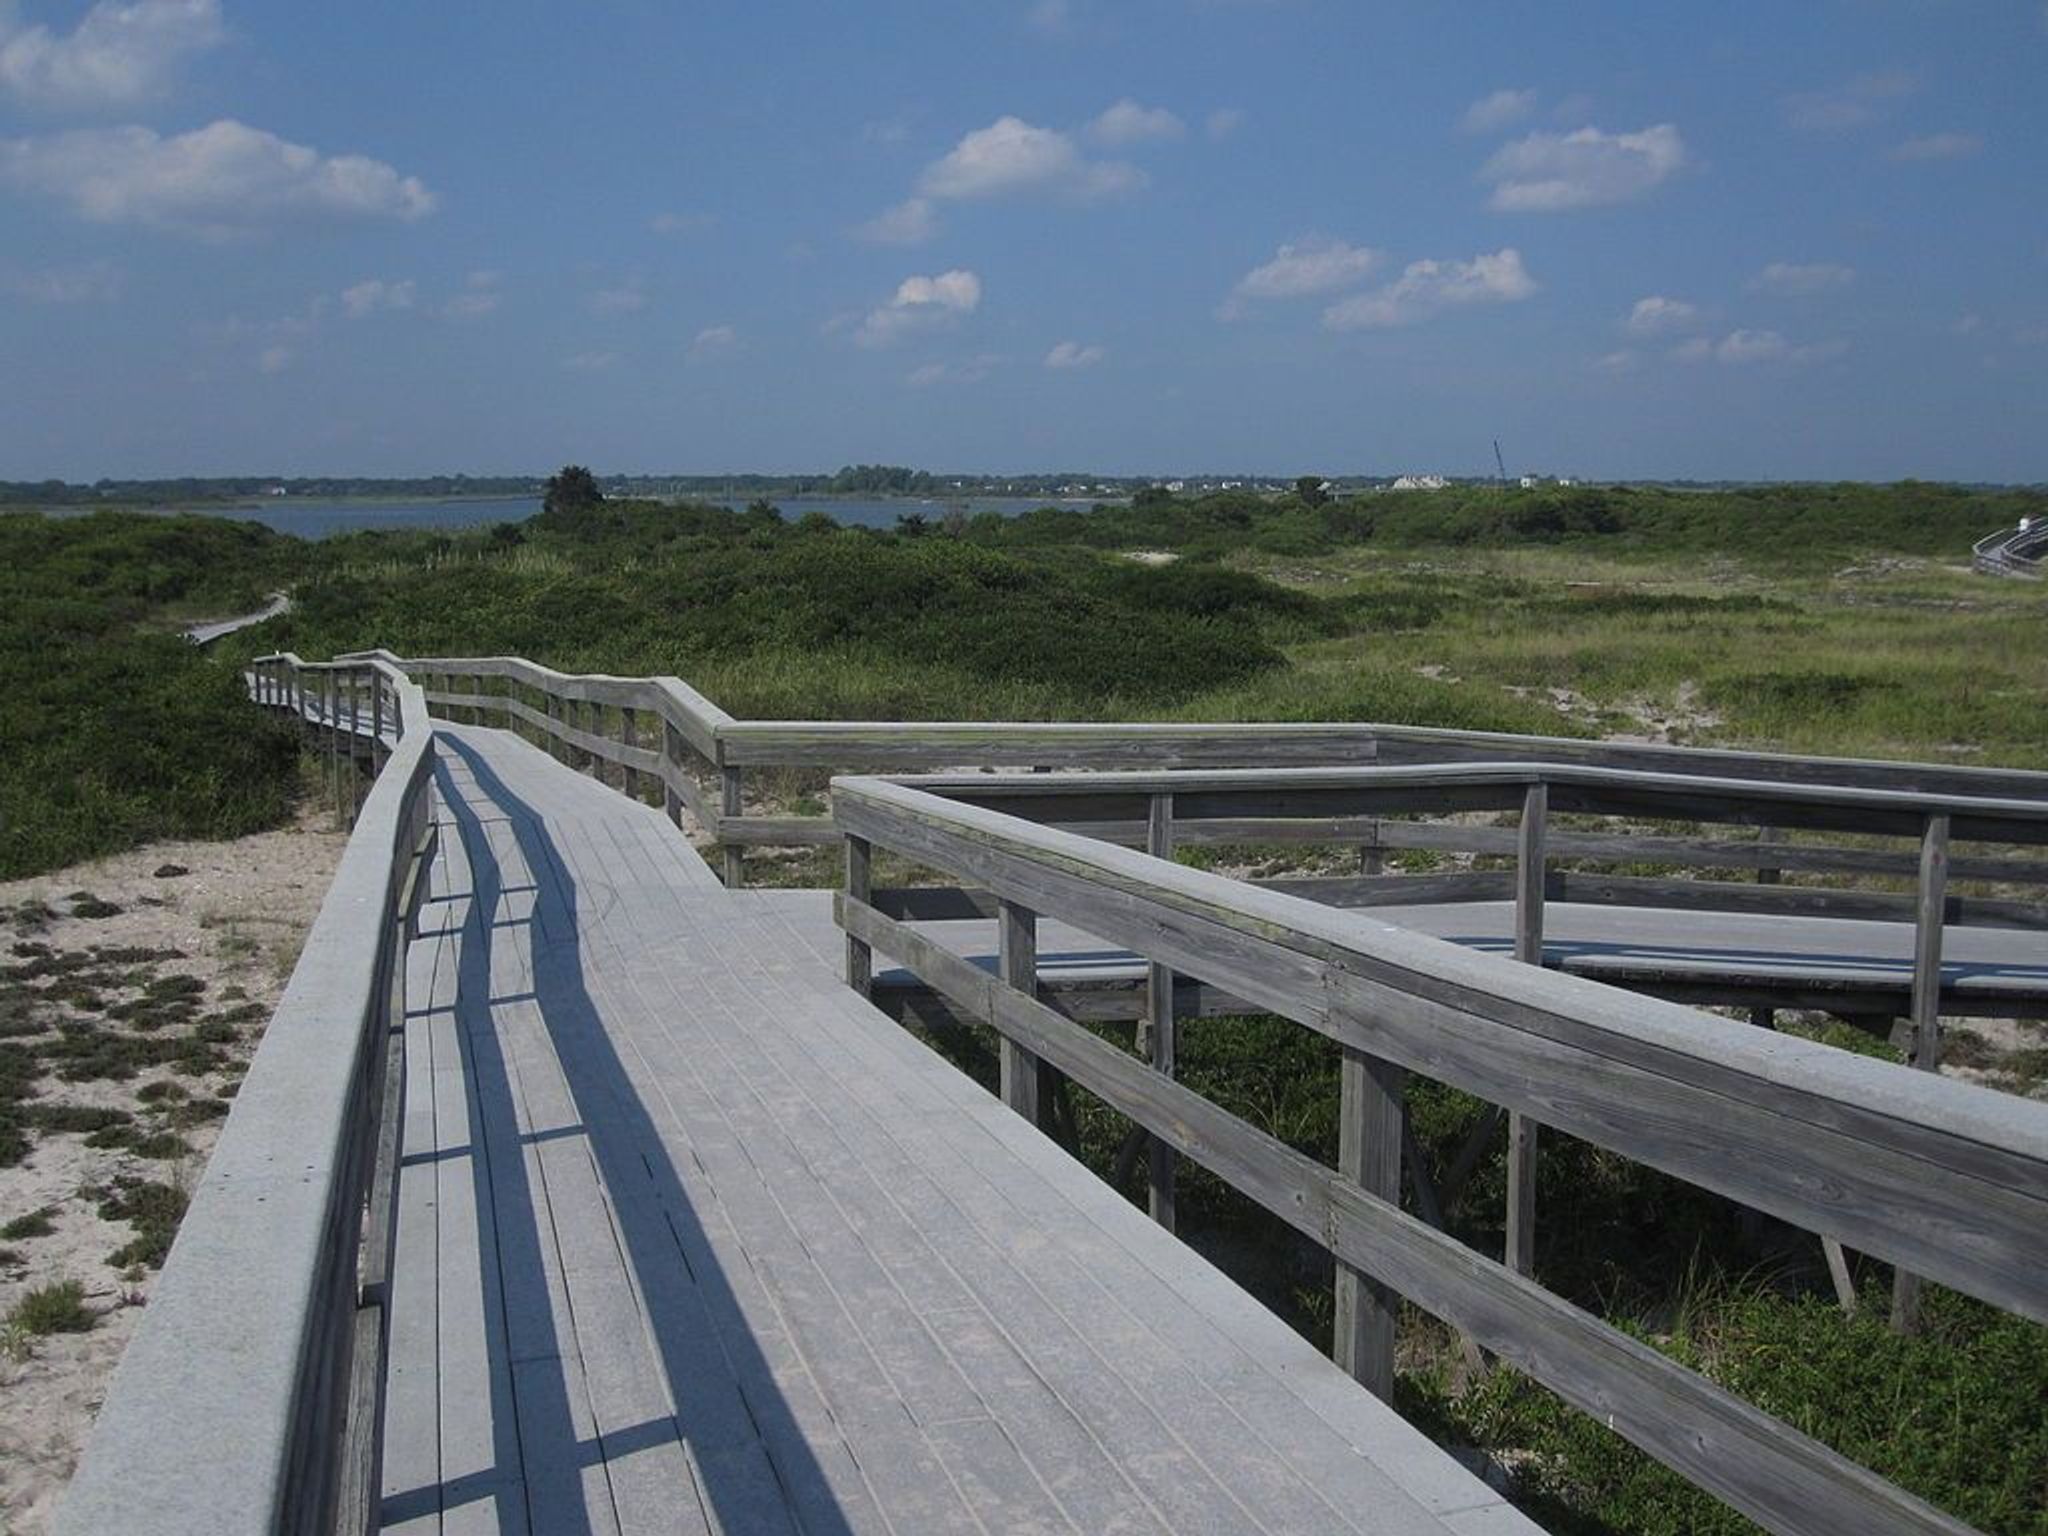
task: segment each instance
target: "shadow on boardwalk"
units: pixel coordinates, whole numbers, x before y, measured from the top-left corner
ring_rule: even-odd
[[[388,1495],[381,1514],[387,1526],[491,1501],[498,1530],[556,1533],[657,1530],[849,1532],[846,1516],[758,1343],[700,1217],[585,985],[577,883],[540,818],[461,740],[443,739],[436,781],[472,874],[461,938],[455,1030],[470,1116],[492,1443],[490,1470]],[[526,1130],[518,1060],[508,1061],[504,1009],[537,1009],[539,1031],[558,1059],[574,1109],[567,1124]],[[534,1188],[537,1143],[582,1138],[609,1197],[606,1210],[562,1213],[560,1190]],[[645,1316],[580,1316],[576,1270],[603,1260],[575,1246],[571,1234],[605,1228],[607,1216],[632,1288],[612,1279],[614,1297],[632,1295]],[[499,996],[491,989],[524,959],[512,952],[523,928],[531,937],[531,997]],[[625,1423],[601,1403],[656,1405]],[[531,892],[531,916],[513,917]]]

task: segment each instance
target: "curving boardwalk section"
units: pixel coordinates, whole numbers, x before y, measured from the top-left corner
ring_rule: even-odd
[[[845,986],[779,904],[725,891],[671,823],[498,730],[441,726],[436,781],[437,851],[418,936],[407,957],[406,1076],[383,1458],[386,1530],[564,1532],[1522,1532],[1536,1529],[1219,1273]]]

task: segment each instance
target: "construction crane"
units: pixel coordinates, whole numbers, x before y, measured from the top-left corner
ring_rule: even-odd
[[[1492,445],[1496,460],[1499,484],[1506,485],[1506,476],[1504,464],[1498,439],[1492,439]]]

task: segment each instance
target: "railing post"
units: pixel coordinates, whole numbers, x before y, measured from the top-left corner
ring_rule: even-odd
[[[1339,1175],[1360,1185],[1370,1195],[1399,1206],[1404,1070],[1346,1045],[1341,1063]],[[1378,1398],[1392,1401],[1399,1296],[1339,1259],[1335,1271],[1333,1359]]]
[[[620,741],[623,746],[637,749],[642,744],[638,709],[622,706],[620,712]],[[645,803],[648,797],[647,777],[639,768],[628,766],[622,770],[624,790],[632,800]]]
[[[740,766],[721,764],[721,823],[727,818],[739,818],[743,813],[743,788]],[[742,844],[727,841],[721,825],[719,840],[722,854],[723,879],[727,889],[738,889],[744,884],[744,858]]]
[[[1051,1069],[1041,1059],[1003,1033],[998,1022],[999,1043],[1000,1095],[1006,1105],[1044,1132],[1051,1135],[1055,1082]],[[998,959],[1001,982],[1035,999],[1037,991],[1036,913],[1009,900],[998,901]]]
[[[379,771],[387,757],[384,745],[385,704],[385,684],[383,673],[374,670],[371,674],[372,714],[371,724],[372,733],[371,760],[373,771]]]
[[[1911,1005],[1912,1043],[1909,1065],[1918,1070],[1935,1073],[1939,1069],[1940,1051],[1939,1015],[1946,885],[1949,858],[1950,818],[1944,813],[1927,817],[1922,835],[1915,922],[1915,949]],[[1914,1333],[1919,1329],[1921,1278],[1900,1269],[1895,1275],[1890,1324],[1896,1333]]]
[[[845,839],[845,898],[850,903],[870,904],[872,896],[872,845],[869,840],[849,834]],[[845,938],[845,977],[848,986],[864,998],[872,999],[872,947],[848,931]]]
[[[1543,949],[1547,785],[1541,782],[1531,784],[1525,793],[1518,838],[1515,955],[1522,963],[1542,965]],[[1528,1276],[1533,1269],[1538,1123],[1519,1111],[1508,1113],[1508,1163],[1505,1264],[1516,1273]]]
[[[339,681],[337,672],[331,665],[324,671],[324,716],[327,729],[329,778],[331,795],[337,827],[346,829],[346,820],[342,805],[342,783],[340,766],[339,699]]]
[[[1750,1022],[1755,1026],[1768,1029],[1775,1029],[1775,1009],[1767,1005],[1753,1006],[1750,1012]],[[1772,825],[1764,825],[1759,828],[1757,838],[1759,845],[1771,845],[1783,841],[1782,829]],[[1759,867],[1755,881],[1761,885],[1778,885],[1782,878],[1782,870],[1777,867]]]
[[[1174,1010],[1175,974],[1171,968],[1156,962],[1147,963],[1146,1012],[1138,1031],[1138,1052],[1158,1072],[1171,1080],[1176,1073],[1177,1025]],[[1148,1133],[1148,1210],[1153,1219],[1170,1231],[1176,1230],[1176,1157],[1169,1143]],[[1173,851],[1173,794],[1161,792],[1150,797],[1146,851],[1155,858],[1171,859]]]
[[[679,778],[685,770],[684,748],[685,744],[681,732],[664,714],[662,718],[662,749],[669,774],[664,777],[662,786],[664,808],[671,822],[681,827],[684,801],[671,782],[670,778]]]

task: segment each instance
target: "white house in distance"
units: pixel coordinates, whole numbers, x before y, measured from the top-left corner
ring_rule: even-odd
[[[1420,475],[1404,474],[1394,480],[1389,489],[1396,491],[1437,491],[1445,488],[1448,483],[1446,477],[1436,474],[1424,474]]]

